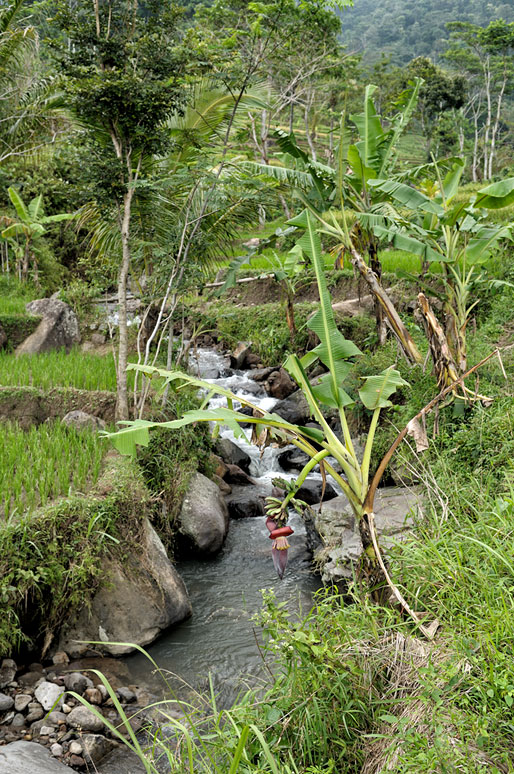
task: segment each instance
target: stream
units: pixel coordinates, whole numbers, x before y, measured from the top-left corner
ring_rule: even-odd
[[[290,520],[295,532],[290,540],[289,561],[283,581],[278,579],[273,566],[267,529],[263,518],[248,518],[231,520],[227,538],[222,550],[214,559],[181,561],[176,566],[187,587],[193,608],[193,616],[164,635],[146,650],[163,671],[170,672],[170,683],[177,697],[187,699],[192,688],[202,691],[208,690],[210,674],[220,704],[228,707],[243,688],[257,685],[266,672],[258,644],[261,635],[251,618],[262,608],[262,589],[273,589],[279,602],[285,602],[293,614],[306,614],[312,606],[313,594],[321,585],[319,579],[312,573],[304,526],[299,516],[292,513]],[[258,406],[270,411],[278,400],[267,396],[261,384],[248,378],[248,372],[231,370],[224,356],[210,349],[198,349],[190,359],[190,370],[210,382],[230,389],[239,396],[244,396]],[[259,449],[233,437],[233,432],[224,427],[219,434],[238,444],[252,459],[250,472],[261,494],[270,495],[273,477],[291,478],[294,474],[281,471],[276,455],[283,451],[268,447],[261,456]],[[159,676],[154,674],[152,665],[140,654],[133,654],[125,659],[134,683],[144,685],[157,694],[169,693]],[[215,396],[208,406],[226,405],[225,399]]]

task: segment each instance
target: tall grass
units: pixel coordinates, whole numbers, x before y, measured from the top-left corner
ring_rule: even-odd
[[[0,386],[31,386],[48,389],[58,386],[89,390],[101,390],[116,391],[116,371],[113,357],[81,352],[79,348],[73,348],[68,354],[63,350],[46,352],[36,356],[30,355],[14,356],[5,352],[0,352]],[[133,383],[133,372],[128,372],[129,389]]]
[[[47,503],[58,496],[67,494],[71,491],[83,491],[97,480],[107,443],[96,433],[76,430],[56,422],[41,425],[24,432],[14,423],[6,423],[0,427],[0,514],[7,517],[14,512],[19,513]]]
[[[29,283],[21,283],[14,276],[4,274],[0,276],[0,315],[25,314],[25,307],[26,303],[36,298],[41,294]]]

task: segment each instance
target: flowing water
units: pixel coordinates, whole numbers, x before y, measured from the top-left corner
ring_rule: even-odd
[[[185,683],[201,690],[208,688],[209,673],[222,703],[229,704],[241,688],[249,684],[255,685],[264,672],[263,656],[258,646],[260,636],[252,618],[262,607],[262,589],[273,589],[278,601],[284,601],[293,614],[307,613],[311,607],[313,594],[319,587],[319,581],[312,573],[303,522],[293,513],[290,522],[296,532],[290,540],[289,561],[284,579],[280,582],[275,573],[271,558],[269,534],[263,518],[249,518],[231,521],[226,542],[222,550],[214,559],[178,562],[177,568],[187,587],[193,608],[193,617],[171,630],[147,649],[159,667],[178,676],[171,681],[178,697],[187,697],[190,691]],[[277,401],[267,396],[260,384],[250,380],[245,372],[231,372],[224,358],[213,350],[198,350],[190,360],[192,370],[212,383],[229,388],[239,396],[244,396],[258,406],[270,411]],[[242,447],[252,458],[250,472],[261,494],[270,495],[273,477],[291,478],[291,474],[281,470],[277,461],[278,450],[268,447],[262,456],[257,448],[235,438],[230,430],[223,429],[220,436],[229,438]],[[146,684],[158,692],[163,682],[151,673],[151,666],[142,655],[128,656],[127,661],[134,683]],[[209,406],[221,405],[225,399],[214,396]]]

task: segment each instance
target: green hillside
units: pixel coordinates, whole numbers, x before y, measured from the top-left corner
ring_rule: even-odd
[[[494,19],[502,18],[508,21],[514,21],[514,0],[505,0],[501,2],[481,2],[481,0],[382,0],[378,3],[374,0],[354,0],[354,7],[344,12],[342,18],[343,40],[351,50],[365,52],[365,61],[374,61],[379,59],[383,53],[391,57],[393,62],[401,64],[421,55],[437,58],[445,47],[445,41],[448,37],[445,24],[450,21],[466,21],[485,26]]]

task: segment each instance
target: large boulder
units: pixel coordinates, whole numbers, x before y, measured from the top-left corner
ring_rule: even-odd
[[[215,448],[216,452],[227,465],[236,465],[248,474],[251,461],[251,456],[248,454],[236,444],[228,438],[221,438],[216,441]]]
[[[308,422],[310,413],[307,401],[301,390],[295,390],[290,396],[276,404],[273,411],[285,420],[293,424],[304,425]]]
[[[47,299],[40,299],[30,302],[26,306],[27,314],[43,317],[35,331],[30,335],[17,347],[15,354],[35,354],[51,350],[65,348],[68,352],[73,345],[80,342],[80,337],[78,321],[74,312],[67,304],[57,298],[52,297]]]
[[[95,650],[112,655],[120,655],[134,651],[133,645],[115,645],[107,643],[118,642],[144,646],[152,642],[166,629],[190,616],[192,611],[185,585],[169,559],[162,543],[149,521],[145,518],[141,543],[137,553],[133,552],[123,566],[119,563],[111,560],[105,563],[103,574],[106,580],[94,597],[89,608],[84,607],[78,617],[63,626],[57,650],[66,652],[75,658],[87,653],[88,645],[76,641],[95,641],[103,644],[93,646]]]
[[[322,580],[326,583],[336,583],[351,579],[356,565],[362,552],[362,545],[359,532],[359,527],[347,498],[341,495],[313,509],[316,513],[312,523],[307,526],[308,537],[316,561],[322,569]],[[422,505],[419,490],[396,487],[385,487],[377,490],[375,498],[375,527],[382,548],[386,549],[403,538],[412,527],[413,512]]]
[[[179,529],[178,541],[182,553],[207,556],[217,553],[222,547],[228,528],[228,513],[226,504],[217,485],[212,481],[200,473],[195,473],[191,480],[186,493],[178,519]]]
[[[0,747],[0,774],[69,774],[70,769],[56,760],[51,754],[49,750],[38,744],[27,741],[17,741]]]
[[[259,517],[265,515],[264,500],[260,495],[256,487],[241,486],[237,486],[233,488],[231,495],[227,499],[227,505],[230,518],[236,518]]]

